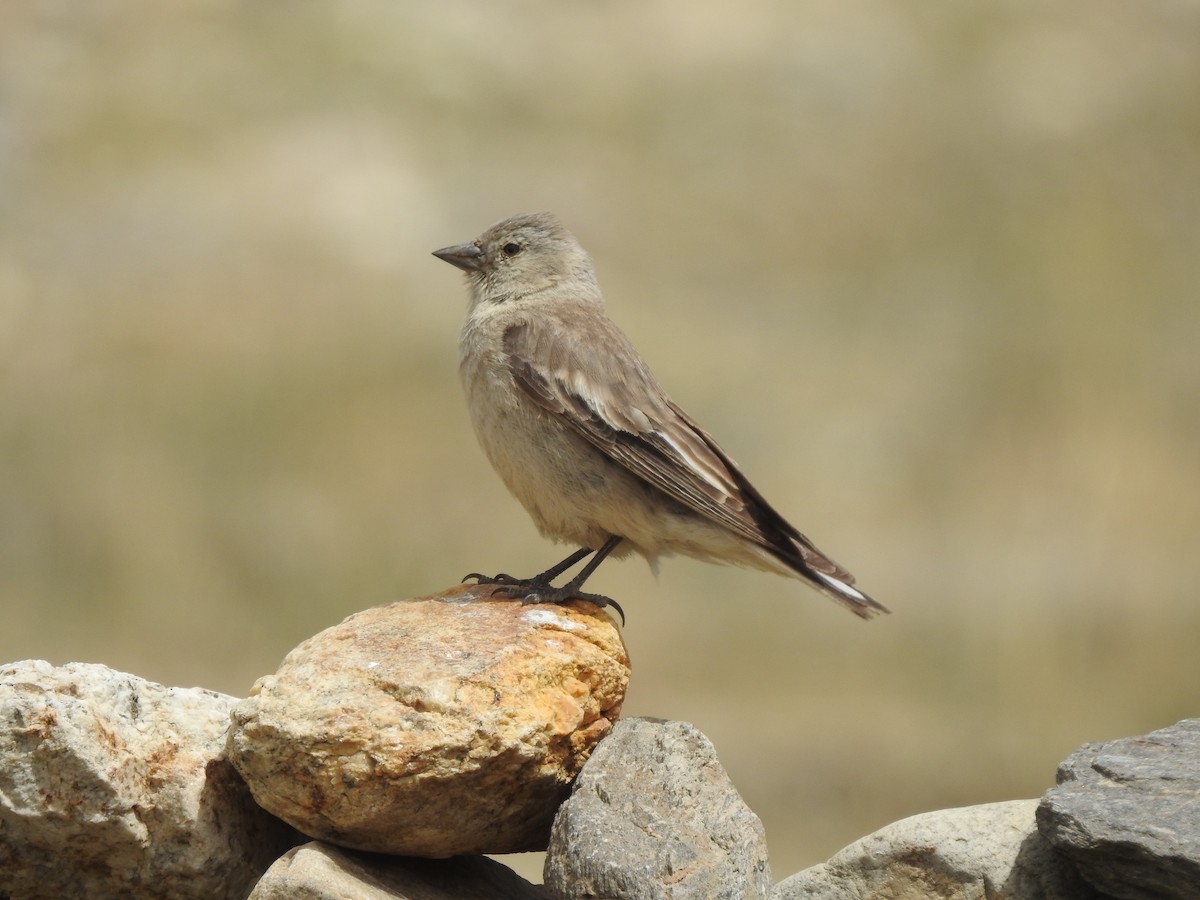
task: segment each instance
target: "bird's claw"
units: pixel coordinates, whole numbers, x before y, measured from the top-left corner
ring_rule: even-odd
[[[501,587],[493,592],[493,596],[505,596],[510,599],[517,599],[524,605],[529,605],[542,603],[563,604],[572,600],[583,600],[601,608],[612,608],[618,613],[623,627],[626,623],[625,613],[619,603],[603,595],[573,591],[567,586],[556,588],[548,584],[535,586],[535,590],[528,590],[524,587]]]
[[[504,573],[500,573],[494,576],[487,576],[476,572],[472,572],[464,576],[460,583],[464,583],[470,579],[475,579],[477,584],[484,585],[492,584],[510,586],[524,586],[533,584],[533,581],[529,579],[519,579]]]
[[[616,611],[620,618],[622,627],[626,625],[626,619],[622,606],[616,601],[603,595],[583,593],[577,593],[568,599],[580,599],[591,603],[601,608],[611,608]]]

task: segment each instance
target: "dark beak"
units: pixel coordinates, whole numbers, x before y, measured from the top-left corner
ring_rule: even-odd
[[[481,269],[484,259],[483,251],[472,242],[447,247],[433,251],[434,256],[466,272],[477,272]]]

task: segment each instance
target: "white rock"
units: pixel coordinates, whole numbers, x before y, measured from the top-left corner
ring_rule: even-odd
[[[288,852],[271,866],[247,900],[397,900],[543,900],[547,896],[539,886],[532,885],[498,862],[479,856],[434,860],[381,856],[347,850],[320,842],[311,842]]]
[[[932,812],[903,819],[849,845],[824,863],[799,872],[774,887],[770,900],[843,900],[847,898],[885,897],[892,900],[1077,900],[1094,895],[1057,856],[1038,832],[1034,819],[1038,800],[1020,800]]]
[[[74,663],[57,668],[44,661],[31,660],[0,666],[0,895],[16,897],[147,897],[198,898],[244,897],[259,875],[295,840],[290,829],[255,806],[236,772],[222,756],[233,698],[201,689],[169,688],[97,665]]]

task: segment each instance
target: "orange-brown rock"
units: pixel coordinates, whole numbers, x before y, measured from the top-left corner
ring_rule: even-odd
[[[627,656],[618,630],[609,615],[583,600],[557,606],[489,598],[489,589],[472,585],[360,612],[308,640],[289,653],[275,675],[263,677],[234,711],[228,754],[261,806],[313,837],[360,850],[429,857],[545,849],[551,821],[571,782],[597,741],[609,731],[621,708],[629,673]]]

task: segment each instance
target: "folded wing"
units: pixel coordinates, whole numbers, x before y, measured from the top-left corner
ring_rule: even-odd
[[[573,330],[540,320],[510,327],[505,334],[504,345],[513,379],[537,405],[562,418],[570,427],[632,473],[699,514],[726,527],[769,552],[801,574],[820,573],[846,585],[854,584],[853,576],[821,552],[767,503],[718,444],[666,395],[624,334],[611,324],[602,352],[585,352]],[[828,581],[818,576],[813,582],[828,593]],[[849,592],[869,601],[860,591]]]

